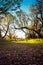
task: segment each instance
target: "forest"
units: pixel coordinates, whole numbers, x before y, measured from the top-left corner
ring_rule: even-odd
[[[24,11],[23,10],[22,8],[21,10],[21,6],[23,5],[21,5],[23,1],[24,0],[0,0],[0,38],[3,38],[1,39],[8,37],[11,39],[11,38],[15,38],[13,39],[18,38],[23,38],[27,39],[32,38],[43,38],[43,0],[36,0],[36,4],[32,4],[27,7],[30,12],[30,14],[28,14]],[[19,34],[18,30],[19,31],[23,33],[20,33],[20,36]],[[12,13],[13,12],[15,13]],[[18,33],[18,34],[17,35],[17,33]],[[23,34],[25,35],[22,35]]]

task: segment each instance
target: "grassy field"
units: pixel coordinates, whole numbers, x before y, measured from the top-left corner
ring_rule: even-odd
[[[28,40],[18,40],[14,41],[14,40],[11,42],[20,43],[28,43],[33,44],[37,44],[40,43],[38,44],[43,43],[43,39],[28,39],[30,40],[26,39]]]
[[[0,65],[43,65],[43,39],[32,39],[30,40],[21,40],[23,41],[19,40],[15,41],[13,40],[2,40],[4,41],[0,40]]]
[[[5,39],[7,40],[3,39],[5,40],[0,39],[0,44],[9,43],[23,43],[34,44],[42,44],[43,43],[43,39],[39,38],[41,39],[21,39],[23,40],[19,39]]]

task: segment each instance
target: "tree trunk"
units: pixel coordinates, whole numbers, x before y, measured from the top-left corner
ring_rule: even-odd
[[[9,29],[9,21],[8,23],[7,30],[5,34],[2,38],[4,38],[6,36]]]
[[[0,31],[0,38],[2,38],[1,32],[1,28]]]

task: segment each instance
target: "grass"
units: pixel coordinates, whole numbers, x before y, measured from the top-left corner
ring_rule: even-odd
[[[27,39],[23,40],[19,39],[18,40],[12,39],[8,39],[10,40],[6,39],[8,40],[2,39],[4,40],[0,39],[0,44],[7,44],[11,43],[9,44],[16,43],[23,43],[27,44],[25,43],[30,44],[42,44],[43,43],[43,39]]]

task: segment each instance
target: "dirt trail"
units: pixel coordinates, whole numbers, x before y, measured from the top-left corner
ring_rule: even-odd
[[[0,65],[43,65],[43,44],[37,45],[39,44],[34,45],[36,44],[22,44],[18,43],[20,44],[12,44],[0,45]]]

